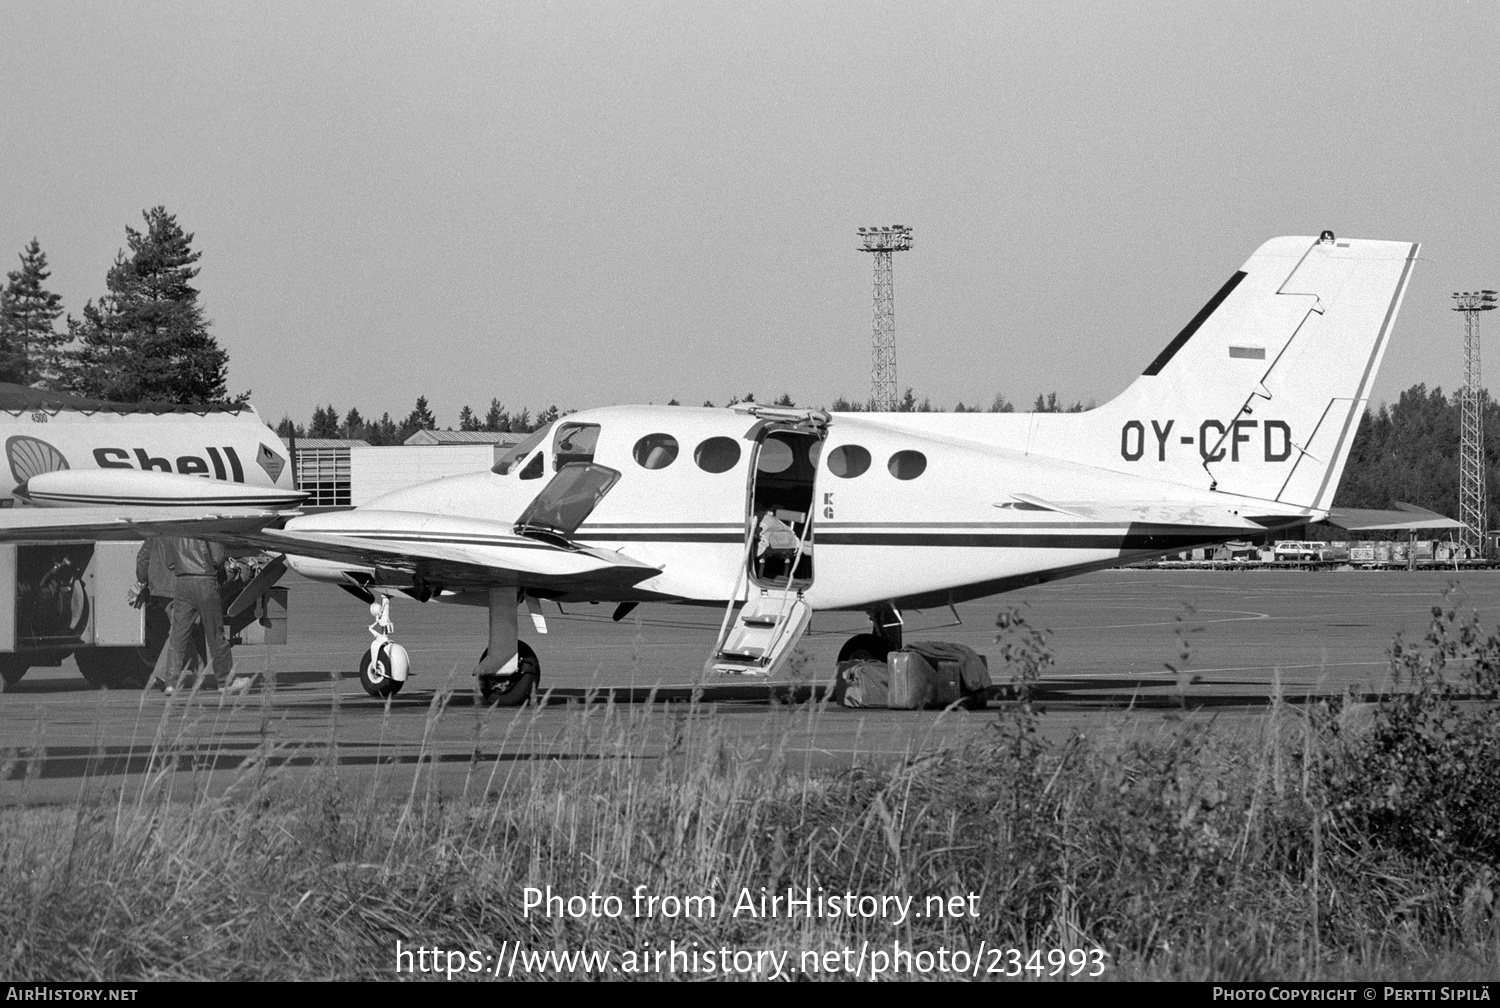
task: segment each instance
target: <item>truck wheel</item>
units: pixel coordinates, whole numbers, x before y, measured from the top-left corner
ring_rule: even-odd
[[[85,680],[93,687],[103,689],[142,689],[152,673],[153,665],[145,662],[140,649],[133,647],[98,647],[75,651],[73,656]]]
[[[29,665],[25,663],[25,659],[18,655],[11,655],[0,658],[0,680],[6,689],[18,683],[29,669]]]

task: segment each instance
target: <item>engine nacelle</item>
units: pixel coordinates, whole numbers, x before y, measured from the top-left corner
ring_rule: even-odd
[[[374,579],[374,567],[357,567],[328,560],[299,556],[288,553],[286,557],[287,564],[292,570],[308,579],[327,583],[356,585],[361,587]]]

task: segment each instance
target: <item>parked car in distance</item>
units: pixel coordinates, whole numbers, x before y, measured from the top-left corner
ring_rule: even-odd
[[[1289,540],[1276,542],[1273,547],[1273,561],[1317,561],[1323,559],[1323,550],[1325,543],[1318,541],[1298,541]]]

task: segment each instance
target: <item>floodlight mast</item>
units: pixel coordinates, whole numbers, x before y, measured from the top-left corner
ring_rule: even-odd
[[[1459,531],[1459,545],[1466,547],[1470,556],[1486,555],[1487,501],[1484,450],[1483,411],[1485,397],[1481,380],[1481,361],[1477,313],[1496,309],[1497,291],[1487,289],[1474,292],[1453,292],[1454,310],[1464,314],[1465,326],[1464,349],[1464,383],[1460,392],[1461,410],[1460,481],[1459,519],[1463,526]]]
[[[857,229],[862,242],[860,250],[874,254],[874,299],[872,393],[873,408],[877,411],[896,411],[898,397],[896,377],[892,253],[910,250],[912,242],[912,228],[901,225]]]

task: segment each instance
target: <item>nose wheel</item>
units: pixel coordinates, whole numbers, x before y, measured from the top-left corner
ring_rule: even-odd
[[[362,655],[359,667],[359,678],[365,693],[378,698],[388,698],[398,693],[409,675],[409,658],[403,646],[390,640],[395,628],[390,616],[389,597],[383,595],[369,607],[375,621],[367,628],[375,640]]]
[[[520,706],[532,697],[539,679],[540,665],[534,650],[524,641],[517,641],[517,672],[507,676],[484,674],[478,675],[478,682],[483,700],[488,706],[503,707]],[[489,654],[487,648],[480,657],[481,664]]]

